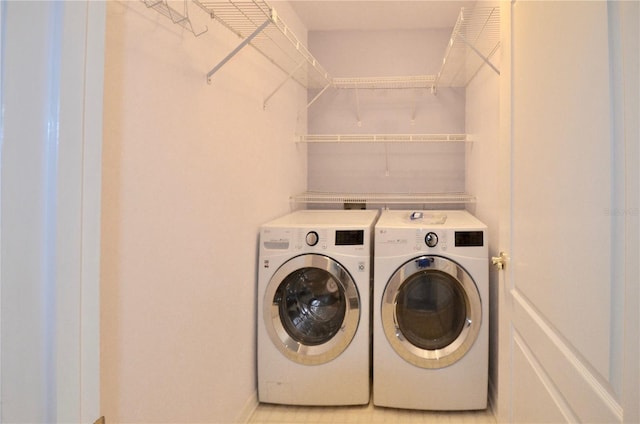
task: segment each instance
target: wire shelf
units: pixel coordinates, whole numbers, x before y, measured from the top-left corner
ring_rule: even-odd
[[[292,78],[306,88],[322,88],[328,85],[332,79],[328,74],[295,35],[279,17],[275,9],[263,0],[243,1],[230,0],[224,1],[193,0],[214,19],[243,39],[248,39],[250,44],[275,65]]]
[[[484,7],[462,8],[448,44],[440,71],[437,75],[428,75],[385,77],[331,78],[327,71],[323,68],[303,44],[279,17],[275,9],[263,0],[192,0],[207,14],[244,40],[242,44],[220,63],[207,75],[208,79],[246,44],[250,44],[258,51],[290,77],[306,88],[325,89],[330,86],[348,89],[396,89],[431,88],[434,93],[438,86],[465,87],[485,63],[499,74],[499,70],[489,60],[500,46],[500,7]],[[157,11],[197,36],[207,31],[207,27],[196,33],[188,14],[187,1],[184,1],[184,11],[179,11],[170,5],[168,0],[141,0],[145,5]]]
[[[296,141],[307,143],[401,143],[437,143],[444,142],[448,143],[455,142],[465,142],[469,141],[467,134],[308,134],[299,136]]]
[[[417,76],[374,77],[346,78],[333,78],[332,84],[335,88],[350,89],[354,89],[358,88],[365,89],[400,89],[423,88],[431,88],[434,86],[436,75],[419,75]]]
[[[142,0],[147,7],[155,10],[161,14],[172,20],[173,23],[178,25],[194,34],[196,37],[208,31],[206,25],[203,30],[196,32],[188,15],[188,8],[186,0],[183,3],[183,10],[179,11],[170,5],[167,0]]]
[[[465,87],[484,64],[486,64],[499,74],[499,70],[488,60],[498,49],[500,45],[500,7],[476,7],[474,8],[462,8],[447,47],[441,69],[436,78],[435,86]]]
[[[327,192],[314,192],[310,191],[291,196],[290,200],[294,203],[307,204],[338,204],[351,203],[408,205],[406,204],[468,204],[476,202],[475,196],[465,193],[406,193],[402,194],[382,193],[349,193]]]

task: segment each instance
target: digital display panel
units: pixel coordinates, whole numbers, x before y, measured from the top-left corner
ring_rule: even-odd
[[[364,230],[336,230],[336,245],[364,245]]]
[[[466,247],[479,247],[483,246],[483,231],[455,231],[455,246]]]

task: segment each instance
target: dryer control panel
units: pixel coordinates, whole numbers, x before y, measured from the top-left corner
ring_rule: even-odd
[[[382,212],[375,226],[375,250],[376,256],[389,257],[406,254],[461,255],[472,257],[487,257],[487,239],[488,235],[486,226],[467,211],[459,210],[433,211],[417,211],[387,210]]]
[[[486,249],[486,233],[481,230],[463,230],[440,228],[392,229],[378,228],[375,234],[376,252],[384,256],[412,252],[432,254],[472,254],[481,253],[476,249]]]

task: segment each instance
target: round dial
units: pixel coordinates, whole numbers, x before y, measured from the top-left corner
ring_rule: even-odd
[[[438,238],[436,234],[432,232],[429,232],[425,237],[425,242],[428,247],[435,247],[438,243]]]
[[[312,232],[307,233],[306,238],[306,242],[308,246],[314,246],[318,243],[319,239],[318,233],[314,231],[310,231]]]

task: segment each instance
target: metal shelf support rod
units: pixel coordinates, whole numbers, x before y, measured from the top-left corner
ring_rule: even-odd
[[[473,44],[466,40],[466,39],[462,34],[458,34],[458,37],[473,51],[489,66],[499,75],[500,75],[500,71],[476,48]]]
[[[357,85],[355,88],[356,112],[357,125],[358,127],[362,127],[362,123],[360,111],[359,92]]]
[[[412,111],[410,123],[411,125],[415,125],[417,110],[417,106],[418,100],[417,98],[418,94],[418,90],[414,90],[415,97],[413,98]]]
[[[210,85],[212,75],[220,69],[224,65],[233,57],[243,48],[248,44],[261,32],[272,22],[269,18],[263,24],[259,26],[256,30],[245,39],[230,53],[219,63],[210,71],[207,74],[207,81]]]
[[[263,109],[267,109],[266,108],[267,103],[275,93],[290,79],[291,79],[294,74],[304,65],[304,62],[301,62],[301,63],[297,65],[295,69],[291,71],[288,75],[276,88],[273,92],[266,97],[263,103]]]
[[[307,109],[331,86],[331,82],[329,82],[307,105],[306,107]]]

